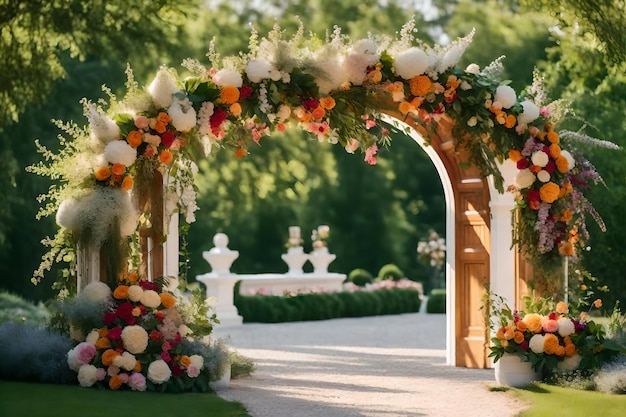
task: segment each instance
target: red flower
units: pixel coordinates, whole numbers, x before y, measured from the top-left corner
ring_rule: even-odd
[[[555,162],[552,160],[550,160],[544,168],[544,170],[548,172],[548,173],[552,173],[555,170],[556,166]]]
[[[111,340],[120,340],[121,338],[122,329],[119,327],[115,327],[111,329],[110,329],[108,334],[108,338]]]
[[[169,131],[165,131],[161,136],[161,143],[165,146],[169,148],[171,146],[175,139],[175,135],[171,132]]]
[[[104,323],[107,325],[111,324],[115,321],[116,317],[116,313],[111,311],[104,313]]]
[[[163,338],[163,334],[160,331],[156,330],[152,330],[149,335],[149,338],[154,341],[159,341]]]
[[[253,88],[250,86],[242,86],[240,89],[240,100],[244,100],[251,97],[252,96]]]
[[[163,351],[160,356],[160,358],[164,361],[168,363],[172,361],[171,355],[167,351]]]
[[[117,307],[116,312],[116,316],[123,320],[127,321],[128,323],[128,320],[134,318],[133,314],[132,316],[132,311],[134,307],[132,303],[128,302],[123,302]]]
[[[532,189],[528,191],[527,195],[527,199],[530,201],[539,201],[540,199],[540,193],[538,190]]]
[[[158,321],[162,322],[164,319],[164,313],[162,311],[158,311],[155,313],[155,317]]]
[[[174,363],[171,368],[173,376],[178,377],[182,376],[183,372],[183,368],[179,365],[180,364]]]
[[[212,116],[210,118],[210,124],[211,128],[216,129],[225,121],[228,115],[229,114],[222,109],[220,108],[216,108]]]
[[[529,161],[525,158],[521,158],[517,163],[517,169],[522,170],[526,169],[529,165]]]
[[[310,99],[302,100],[303,107],[308,111],[312,111],[319,107],[319,102],[316,100],[312,98],[308,98]]]
[[[141,280],[138,284],[142,289],[147,290],[151,290],[155,291],[160,292],[161,289],[159,285],[153,282],[145,280]]]

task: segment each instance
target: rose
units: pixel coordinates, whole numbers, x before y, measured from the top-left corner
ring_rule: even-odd
[[[192,365],[191,365],[187,367],[187,374],[190,378],[194,378],[198,376],[199,376],[200,372],[198,368]]]
[[[147,346],[148,342],[148,334],[145,329],[140,326],[136,325],[132,325],[124,328],[121,335],[122,340],[124,344],[125,349],[129,352],[134,354],[138,354],[144,352]]]
[[[197,355],[191,355],[190,358],[190,366],[193,366],[199,369],[201,369],[204,365],[204,359],[202,356],[195,354]]]
[[[549,157],[545,152],[541,151],[537,151],[532,154],[531,159],[532,163],[535,165],[542,167],[542,168],[546,166],[549,161]]]
[[[129,387],[133,390],[138,391],[145,391],[147,387],[146,384],[146,380],[144,376],[140,373],[138,372],[133,372],[129,377],[127,383]]]
[[[165,382],[169,380],[171,376],[171,371],[169,367],[164,360],[159,359],[150,363],[148,370],[147,376],[150,381],[156,384],[160,384]]]
[[[522,189],[530,187],[536,180],[536,176],[528,169],[524,169],[517,173],[515,179],[515,183],[518,188]]]
[[[91,387],[98,379],[98,375],[97,368],[93,365],[82,365],[78,371],[78,379],[80,386],[85,387]]]

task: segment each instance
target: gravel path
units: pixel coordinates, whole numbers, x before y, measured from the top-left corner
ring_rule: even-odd
[[[458,368],[445,365],[445,316],[420,313],[363,318],[275,324],[244,324],[241,328],[216,329],[215,335],[220,338],[229,335],[231,345],[242,354],[253,359],[258,366],[252,377],[231,381],[230,388],[217,391],[222,398],[242,402],[253,417],[346,417],[351,416],[386,417],[450,416],[475,417],[506,417],[516,415],[525,405],[507,392],[489,392],[488,387],[495,384],[493,370]]]

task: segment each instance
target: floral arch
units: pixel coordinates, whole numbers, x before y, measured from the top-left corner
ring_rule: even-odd
[[[71,292],[78,272],[78,290],[89,281],[101,280],[114,287],[119,277],[133,270],[149,278],[175,274],[177,267],[163,267],[168,259],[162,245],[172,245],[170,253],[178,253],[176,239],[166,240],[167,229],[176,231],[178,216],[188,223],[193,222],[196,207],[193,179],[196,160],[218,150],[232,152],[236,158],[247,157],[251,144],[262,142],[272,132],[298,126],[317,141],[338,144],[351,153],[361,153],[366,163],[375,164],[379,148],[388,145],[391,129],[404,129],[425,139],[449,176],[455,216],[448,221],[454,229],[454,265],[448,264],[448,282],[454,282],[453,323],[457,366],[486,367],[486,330],[479,312],[481,291],[493,272],[504,275],[500,281],[512,282],[506,294],[518,298],[526,260],[551,274],[560,268],[563,257],[575,256],[587,236],[585,212],[595,214],[583,194],[587,186],[601,181],[592,166],[580,156],[567,151],[566,140],[580,138],[578,133],[555,130],[562,113],[557,103],[545,103],[539,80],[526,92],[520,95],[499,78],[500,60],[482,69],[473,64],[464,69],[455,66],[470,43],[473,33],[444,47],[427,45],[414,38],[413,21],[407,23],[396,37],[371,35],[368,39],[348,40],[337,27],[328,39],[305,38],[303,26],[289,39],[277,25],[265,38],[252,31],[248,52],[222,58],[212,46],[208,54],[210,67],[190,58],[182,63],[189,75],[181,79],[173,68],[161,67],[148,88],[140,88],[129,68],[126,95],[120,100],[105,88],[109,101],[82,101],[89,125],[83,128],[73,123],[56,123],[70,138],[60,137],[62,148],[56,154],[39,145],[46,160],[30,168],[33,172],[59,180],[41,200],[48,200],[39,215],[55,214],[60,228],[33,279],[36,284],[54,259],[69,263],[68,271],[55,287]],[[492,228],[507,232],[507,247],[491,241]],[[496,265],[493,260],[516,258],[511,246],[515,244],[523,256]],[[507,166],[512,175],[506,180],[502,166]],[[511,208],[515,219],[510,235]]]

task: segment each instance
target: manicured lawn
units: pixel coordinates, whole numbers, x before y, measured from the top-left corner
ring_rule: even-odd
[[[250,417],[241,403],[225,401],[213,393],[160,394],[151,392],[111,391],[83,388],[76,386],[0,381],[0,416],[5,417],[107,417],[115,416],[152,417]]]
[[[609,417],[623,417],[626,413],[626,395],[611,395],[593,391],[586,391],[543,384],[534,384],[525,389],[514,390],[520,397],[531,405],[529,409],[521,413],[518,417],[553,417],[557,416],[578,417],[592,417],[596,416]]]

